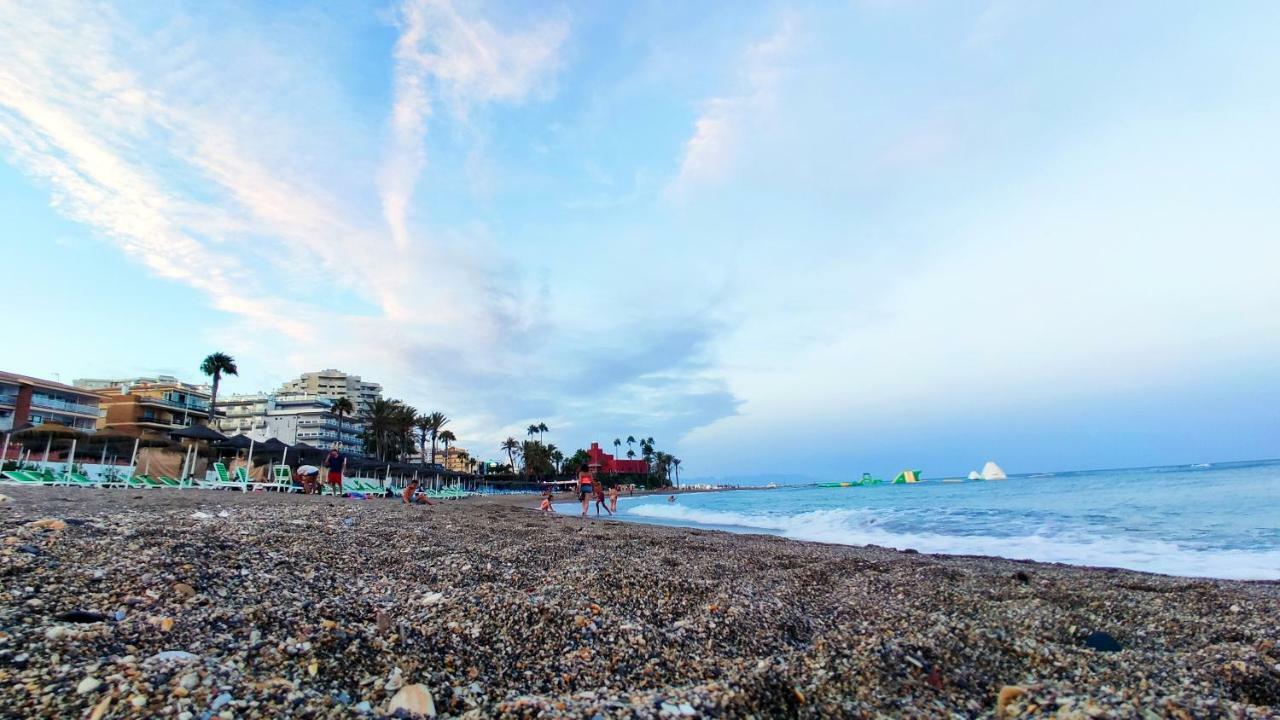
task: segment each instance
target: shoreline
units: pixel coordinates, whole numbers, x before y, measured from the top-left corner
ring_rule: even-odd
[[[1269,717],[1280,697],[1274,609],[1280,602],[1280,582],[1197,579],[976,556],[932,555],[659,525],[540,513],[523,503],[484,499],[410,508],[392,502],[208,491],[119,491],[4,487],[0,513],[5,581],[0,599],[0,703],[24,716],[79,716],[107,703],[112,717],[167,715],[258,717],[309,713],[351,718],[387,710],[397,684],[424,684],[441,716],[699,716],[994,716],[1046,716],[1091,708],[1127,718],[1139,707],[1161,715]],[[1119,653],[1091,649],[1088,637],[1098,631],[1120,644]]]

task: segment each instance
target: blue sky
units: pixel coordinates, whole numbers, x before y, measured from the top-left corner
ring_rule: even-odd
[[[243,371],[226,392],[265,390],[302,371],[336,366],[383,383],[390,395],[451,415],[462,446],[496,456],[498,441],[541,419],[565,449],[628,434],[654,436],[696,476],[793,471],[824,477],[918,467],[933,475],[961,473],[995,458],[1011,472],[1280,456],[1280,274],[1280,101],[1276,3],[855,0],[842,3],[597,3],[404,2],[103,4],[20,0],[0,6],[0,215],[7,295],[0,368],[60,378],[164,372],[195,379],[199,359],[216,348],[235,355]]]

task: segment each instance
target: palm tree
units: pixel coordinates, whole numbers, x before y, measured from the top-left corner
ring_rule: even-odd
[[[527,428],[527,436],[532,437],[539,433],[539,426],[536,424],[530,424]]]
[[[538,426],[539,440],[541,443],[543,440],[543,433],[549,432],[549,428],[545,422],[539,422]]]
[[[551,458],[555,464],[556,472],[558,475],[561,471],[565,457],[561,451],[557,449],[552,450]]]
[[[628,458],[632,460],[636,457],[636,453],[633,449],[629,449],[627,453],[626,454]]]
[[[438,438],[444,443],[444,458],[446,470],[448,469],[449,457],[449,444],[456,441],[456,436],[449,430],[444,430],[438,433]]]
[[[632,446],[636,441],[634,436],[629,435],[626,439],[627,444],[629,449],[628,456],[630,458],[634,458],[634,453],[630,452]]]
[[[679,488],[679,467],[682,461],[677,457],[673,457],[671,460],[672,465],[675,475],[676,487]]]
[[[427,456],[426,449],[426,445],[432,426],[432,420],[430,416],[424,415],[420,415],[415,418],[414,426],[419,432],[419,450],[420,464],[425,465]]]
[[[366,452],[383,460],[397,459],[413,446],[411,434],[417,412],[411,407],[398,400],[380,398],[369,405],[363,417],[365,422],[364,441]]]
[[[470,459],[469,453],[459,450],[454,453],[465,472],[469,465]]]
[[[354,411],[353,404],[349,398],[343,397],[332,402],[331,410],[338,418],[338,429],[339,443],[345,447],[342,442],[342,436],[344,428],[343,423],[344,416],[351,415]]]
[[[621,438],[615,438],[613,442],[613,446],[615,447],[615,456],[620,456],[620,447],[622,443]]]
[[[202,373],[212,378],[212,384],[210,404],[208,414],[208,422],[212,424],[216,408],[217,396],[220,382],[223,374],[238,375],[238,370],[233,357],[221,352],[214,352],[205,358],[200,367]]]
[[[508,455],[510,464],[513,473],[515,467],[514,454],[520,447],[520,443],[512,437],[508,437],[501,445],[501,449],[506,451]]]
[[[442,412],[434,411],[427,416],[430,423],[429,431],[431,436],[431,463],[435,465],[436,448],[436,444],[439,434],[444,426],[450,421]]]

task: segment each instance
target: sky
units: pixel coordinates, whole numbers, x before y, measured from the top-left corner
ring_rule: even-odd
[[[462,0],[116,3],[11,0],[0,5],[0,245],[8,303],[0,322],[0,369],[59,379],[165,373],[196,381],[200,360],[215,349],[234,355],[241,371],[222,392],[265,391],[304,371],[336,367],[383,384],[385,394],[452,417],[451,428],[472,455],[500,457],[499,441],[541,420],[562,450],[650,435],[694,478],[773,473],[839,478],[919,467],[929,476],[962,474],[994,458],[1010,473],[1280,457],[1280,85],[1280,3],[856,0],[845,2],[470,2]]]

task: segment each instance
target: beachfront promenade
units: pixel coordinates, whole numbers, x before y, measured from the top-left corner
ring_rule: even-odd
[[[1273,583],[1220,582],[980,558],[942,557],[580,518],[532,510],[535,499],[469,499],[429,507],[281,493],[8,487],[0,507],[0,567],[5,577],[0,606],[0,708],[11,717],[375,717],[411,702],[447,717],[1029,717],[1270,717],[1280,695],[1274,632],[1280,589]]]

